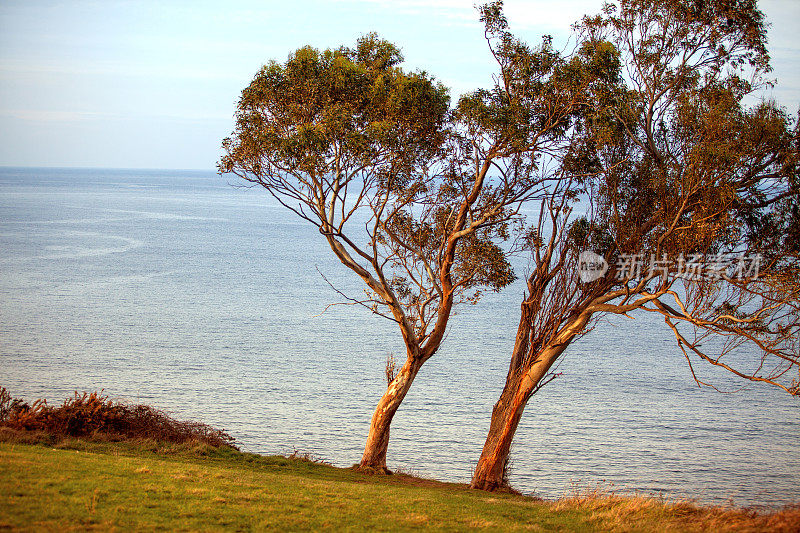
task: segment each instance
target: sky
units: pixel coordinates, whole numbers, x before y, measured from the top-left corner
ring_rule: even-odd
[[[0,166],[51,166],[213,170],[221,154],[221,140],[232,132],[236,101],[261,65],[270,60],[284,61],[290,52],[308,44],[322,49],[354,44],[358,37],[373,30],[400,47],[405,57],[404,69],[427,71],[451,89],[453,97],[476,88],[490,86],[494,70],[472,0],[370,0],[220,1],[74,0],[3,0],[0,4]],[[769,49],[778,86],[768,94],[794,114],[800,106],[800,0],[762,0],[759,4],[771,24]],[[506,0],[506,14],[514,34],[533,44],[545,33],[565,40],[574,21],[599,11],[603,0]]]

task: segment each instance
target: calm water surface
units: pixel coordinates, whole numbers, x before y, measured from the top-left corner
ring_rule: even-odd
[[[360,294],[360,281],[334,259],[312,227],[301,223],[260,190],[235,188],[211,172],[4,168],[0,174],[0,383],[17,396],[59,401],[77,390],[103,389],[114,398],[157,405],[182,418],[197,419],[228,430],[247,450],[263,453],[307,452],[344,467],[359,461],[373,407],[385,389],[384,366],[388,353],[405,353],[393,324],[350,307],[323,308],[337,297],[315,269],[322,271],[340,289]],[[697,388],[669,332],[656,317],[602,321],[592,333],[571,346],[558,370],[564,374],[530,400],[513,448],[511,484],[523,491],[554,499],[579,486],[693,499],[702,503],[774,506],[800,501],[800,403],[777,390],[751,385],[733,395]],[[517,284],[498,295],[488,294],[477,307],[460,308],[441,351],[424,366],[393,424],[388,466],[451,481],[468,481],[484,440],[492,407],[502,387],[517,322],[522,285]],[[745,385],[707,369],[701,375],[732,391]]]

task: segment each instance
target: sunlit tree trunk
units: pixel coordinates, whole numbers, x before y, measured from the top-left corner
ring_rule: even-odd
[[[471,488],[492,491],[507,486],[506,469],[513,439],[527,402],[536,386],[548,371],[543,367],[538,379],[529,377],[527,373],[521,376],[517,375],[507,382],[499,399],[493,409],[489,431],[479,460],[474,473]]]
[[[380,473],[391,473],[386,467],[386,456],[388,447],[391,423],[394,416],[411,386],[421,366],[418,359],[408,358],[406,362],[389,385],[379,402],[373,415],[363,455],[359,466],[364,471]]]
[[[482,453],[474,473],[471,488],[491,491],[507,486],[506,468],[512,441],[527,400],[525,400],[518,382],[511,384],[507,384],[493,409],[490,428]]]
[[[512,362],[505,386],[498,401],[493,408],[489,432],[472,479],[471,488],[492,491],[507,486],[506,469],[514,436],[526,405],[530,398],[543,383],[554,363],[572,341],[586,326],[589,316],[581,315],[569,323],[552,342],[536,353],[529,353],[529,336],[531,332],[530,323],[524,307],[518,331]]]

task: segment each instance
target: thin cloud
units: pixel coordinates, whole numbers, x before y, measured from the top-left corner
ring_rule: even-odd
[[[194,65],[175,67],[168,65],[157,65],[146,61],[134,62],[87,62],[65,63],[57,61],[41,61],[34,63],[13,61],[0,61],[0,80],[8,80],[33,75],[60,75],[83,76],[90,75],[143,78],[148,77],[156,77],[160,79],[215,80],[228,80],[242,76],[243,72],[242,68],[234,70],[236,65],[230,65],[228,69],[220,69],[215,63],[214,68],[209,68],[204,65]],[[247,75],[249,76],[252,69],[248,66]]]
[[[0,116],[19,120],[37,122],[81,122],[101,119],[105,120],[114,117],[114,114],[95,112],[69,111],[45,110],[4,110],[0,112]]]
[[[37,122],[56,122],[67,123],[97,121],[166,121],[189,122],[232,122],[232,114],[217,113],[147,114],[126,114],[83,111],[47,110],[24,109],[26,110],[0,110],[0,118]]]
[[[591,0],[562,0],[558,2],[535,0],[505,0],[504,9],[513,31],[544,30],[558,34],[569,32],[572,24],[580,20],[583,15],[593,15],[601,10],[602,2]],[[479,25],[477,8],[482,2],[471,3],[463,0],[407,0],[400,5],[392,0],[335,0],[340,3],[375,5],[387,10],[414,16],[430,16],[433,10],[437,17],[443,17],[451,23],[473,26]]]

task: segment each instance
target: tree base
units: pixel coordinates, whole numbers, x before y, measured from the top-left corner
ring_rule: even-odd
[[[377,467],[371,466],[367,466],[359,464],[354,464],[353,469],[359,472],[369,475],[393,475],[393,472],[384,466]]]
[[[474,483],[474,482],[470,484],[470,489],[501,493],[506,494],[523,495],[525,494],[515,489],[507,484],[501,484],[485,482],[483,483]]]
[[[495,481],[486,480],[482,480],[478,481],[473,480],[470,486],[471,489],[487,491],[488,492],[503,492],[511,488],[506,485],[504,485]]]

